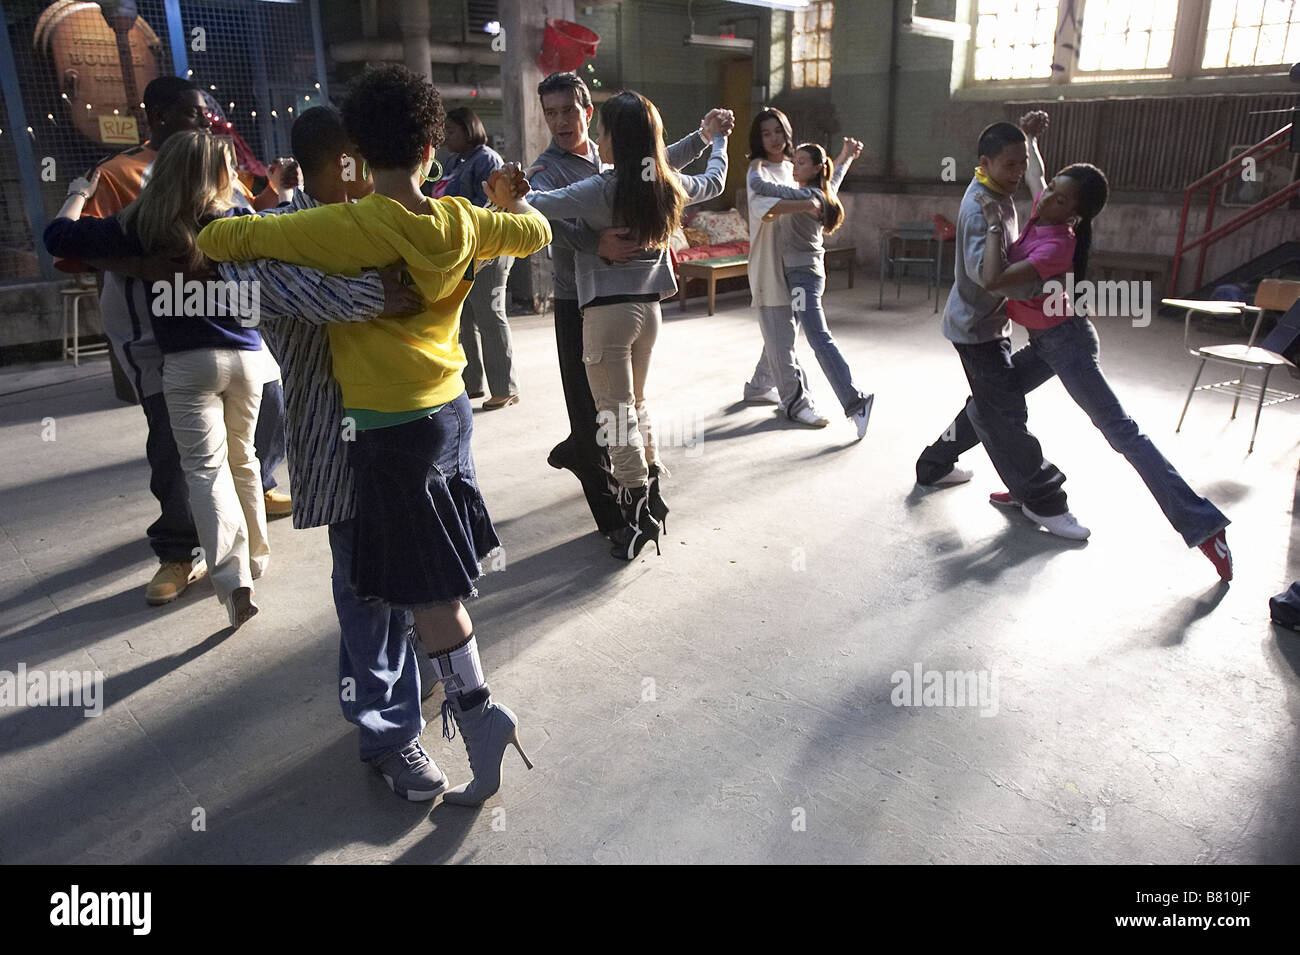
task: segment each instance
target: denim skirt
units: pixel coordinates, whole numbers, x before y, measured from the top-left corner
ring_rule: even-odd
[[[443,603],[476,595],[474,582],[481,574],[481,562],[500,545],[477,484],[471,450],[472,412],[467,394],[463,393],[431,415],[398,426],[359,431],[349,453],[355,477],[357,512],[354,541],[353,585],[358,595],[409,606]]]

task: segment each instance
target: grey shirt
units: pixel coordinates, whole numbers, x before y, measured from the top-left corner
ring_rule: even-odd
[[[1012,196],[997,196],[973,178],[961,202],[956,229],[955,282],[944,309],[942,331],[948,339],[959,344],[977,344],[1009,337],[1011,329],[1005,310],[1006,296],[985,290],[980,281],[982,263],[987,237],[987,223],[975,196],[983,192],[999,200],[1005,224],[1001,240],[1004,255],[1007,248],[1018,237],[1018,219]]]
[[[777,220],[779,246],[784,270],[805,269],[825,277],[822,216],[809,213],[783,214]],[[795,188],[768,181],[754,168],[748,174],[747,185],[751,194],[781,199],[800,200],[811,199],[815,193],[822,197],[821,190],[813,187]],[[831,185],[834,190],[838,189],[848,169],[848,164],[841,164],[833,169]]]
[[[556,299],[575,301],[579,298],[576,276],[575,257],[579,250],[595,256],[600,237],[575,218],[551,219],[553,241],[550,247]],[[534,189],[546,191],[556,190],[600,174],[601,168],[595,143],[589,141],[587,154],[579,155],[560,149],[553,141],[532,165],[544,167],[532,173],[529,180]],[[696,130],[667,148],[668,163],[679,170],[697,159],[709,145]]]
[[[667,248],[645,250],[643,257],[624,263],[607,263],[592,250],[581,249],[576,252],[577,284],[577,300],[584,306],[593,299],[613,296],[657,294],[661,298],[676,291],[676,281]],[[530,192],[524,199],[547,219],[576,219],[595,234],[614,225],[613,208],[616,170],[610,169],[599,174],[552,192]],[[704,175],[680,175],[681,184],[687,195],[687,204],[701,202],[720,194],[725,183],[727,165],[726,138],[719,136],[712,139],[712,152]],[[641,170],[632,170],[630,174],[639,175]]]

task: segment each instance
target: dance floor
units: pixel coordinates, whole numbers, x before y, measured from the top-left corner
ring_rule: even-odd
[[[946,425],[967,393],[959,362],[917,286],[878,312],[873,281],[847,291],[837,275],[827,299],[834,333],[876,409],[864,442],[836,412],[828,430],[805,430],[738,401],[761,344],[746,296],[723,296],[716,316],[668,306],[649,391],[665,438],[671,534],[628,566],[610,558],[571,476],[548,468],[545,454],[566,431],[550,315],[513,319],[522,403],[475,416],[475,454],[483,491],[505,547],[503,567],[482,580],[472,612],[492,693],[516,712],[535,771],[507,752],[503,790],[479,810],[402,802],[356,756],[356,734],[337,706],[337,637],[325,532],[271,524],[272,566],[256,587],[262,613],[233,636],[206,581],[166,608],[146,607],[142,592],[155,564],[143,532],[158,512],[148,489],[144,415],[114,399],[105,361],[0,370],[0,669],[101,671],[103,715],[53,707],[0,708],[0,863],[660,862],[1195,863],[1300,862],[1300,635],[1270,626],[1266,600],[1300,575],[1294,526],[1300,402],[1265,410],[1254,454],[1246,455],[1252,409],[1231,422],[1226,398],[1197,396],[1182,434],[1173,431],[1193,370],[1178,322],[1156,319],[1148,329],[1102,320],[1103,364],[1126,407],[1187,479],[1229,514],[1237,579],[1221,586],[1209,562],[1173,532],[1138,478],[1053,381],[1030,397],[1031,426],[1068,477],[1071,509],[1094,533],[1088,543],[1067,543],[986,502],[1001,486],[981,449],[967,455],[974,481],[937,492],[914,487],[913,459]],[[439,691],[426,704],[425,745],[454,784],[469,778],[463,744],[440,738]],[[803,341],[799,351],[824,411],[836,402]]]

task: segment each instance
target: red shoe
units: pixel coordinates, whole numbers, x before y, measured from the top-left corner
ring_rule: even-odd
[[[1226,530],[1222,530],[1199,545],[1200,549],[1215,567],[1223,581],[1229,581],[1233,579],[1232,558],[1226,539]]]
[[[1014,499],[1009,492],[1004,491],[1000,492],[994,492],[990,494],[989,499],[990,503],[1004,507],[1021,508],[1021,502]]]

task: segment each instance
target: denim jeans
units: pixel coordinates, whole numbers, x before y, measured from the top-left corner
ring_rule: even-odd
[[[409,610],[397,608],[380,599],[359,597],[352,586],[354,525],[351,520],[329,525],[328,536],[333,559],[332,580],[333,597],[340,626],[339,670],[340,702],[344,718],[359,727],[361,760],[369,761],[419,736],[425,724],[420,710],[421,686],[418,645],[413,642],[413,618]]]
[[[954,343],[971,387],[971,401],[967,404],[970,422],[1001,478],[1014,497],[1039,516],[1056,516],[1068,511],[1067,496],[1063,488],[1065,476],[1057,467],[1044,459],[1040,443],[1027,427],[1028,412],[1017,372],[1013,364],[1010,338],[970,345]]]
[[[916,463],[917,483],[930,486],[952,471],[960,455],[980,444],[980,440],[971,423],[969,410],[973,399],[968,397],[962,409],[936,440],[922,452]],[[1017,388],[1026,395],[1056,375],[1054,371],[1031,345],[1026,344],[1012,354],[1011,362]]]
[[[261,467],[261,477],[264,492],[271,490],[278,485],[273,473],[286,456],[287,444],[285,424],[286,418],[282,381],[277,380],[264,383],[262,391],[262,400],[255,433],[255,442]]]
[[[1099,342],[1094,326],[1086,317],[1075,316],[1052,328],[1035,333],[1031,338],[1031,346],[1060,379],[1068,394],[1088,416],[1115,451],[1123,455],[1142,479],[1164,514],[1189,547],[1199,544],[1225,528],[1230,522],[1214,504],[1194,492],[1176,470],[1125,412],[1104,376],[1099,364]]]
[[[822,302],[826,281],[825,276],[806,268],[786,270],[786,280],[792,296],[792,312],[799,322],[823,372],[831,385],[847,417],[858,412],[865,406],[866,396],[855,383],[850,369],[828,328]]]

